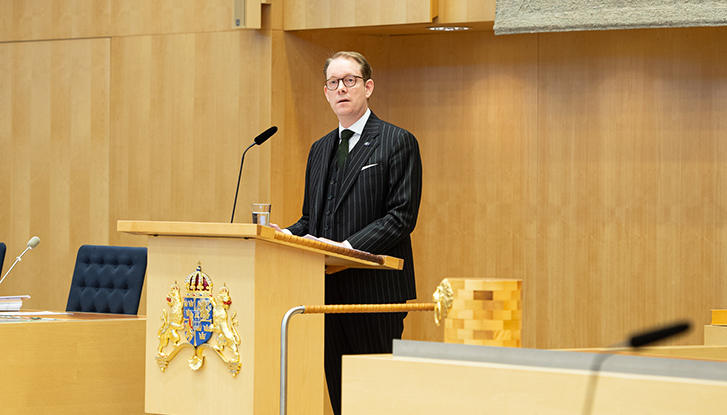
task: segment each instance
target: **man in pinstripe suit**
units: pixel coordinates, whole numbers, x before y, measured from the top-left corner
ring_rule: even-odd
[[[393,256],[404,259],[403,271],[350,269],[326,276],[325,289],[326,304],[349,304],[402,303],[416,297],[412,250],[410,235],[416,224],[422,189],[422,169],[418,143],[412,133],[379,119],[368,109],[368,100],[374,89],[371,67],[361,54],[354,52],[337,52],[324,65],[325,82],[324,93],[339,121],[339,127],[312,144],[307,164],[302,215],[298,222],[284,230],[300,236],[308,234],[336,241],[348,247],[376,254]],[[405,313],[382,313],[378,314],[326,314],[325,319],[325,373],[334,414],[341,412],[341,357],[345,354],[391,353],[393,338],[401,338]],[[347,149],[338,150],[343,137],[350,136]]]

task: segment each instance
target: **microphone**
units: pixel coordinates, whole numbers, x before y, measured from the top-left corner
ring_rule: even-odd
[[[277,126],[273,126],[258,135],[254,140],[253,144],[247,147],[242,156],[240,170],[238,177],[235,199],[233,205],[232,215],[230,224],[234,222],[234,219],[236,204],[238,197],[241,178],[242,171],[244,160],[245,155],[250,148],[256,145],[261,145],[277,132],[278,128]]]
[[[35,236],[29,240],[29,241],[27,245],[28,247],[28,249],[33,249],[37,247],[39,245],[40,241],[39,237]]]
[[[636,335],[634,335],[628,340],[628,345],[633,348],[639,348],[681,333],[688,330],[690,327],[690,323],[686,321]]]
[[[37,247],[40,242],[40,240],[36,235],[29,240],[27,244],[27,248],[17,257],[14,263],[8,270],[4,276],[0,280],[0,284],[1,284],[10,272],[21,259],[24,254],[29,250],[31,250]]]
[[[278,128],[277,126],[273,126],[258,135],[254,140],[254,144],[252,145],[261,145],[277,132]]]

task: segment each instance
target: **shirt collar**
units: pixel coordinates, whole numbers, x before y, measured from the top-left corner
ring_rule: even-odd
[[[360,118],[352,125],[348,128],[343,128],[339,122],[339,138],[341,132],[345,129],[350,130],[354,132],[354,136],[358,136],[362,135],[363,130],[369,118],[371,113],[370,109],[367,108],[365,114]]]

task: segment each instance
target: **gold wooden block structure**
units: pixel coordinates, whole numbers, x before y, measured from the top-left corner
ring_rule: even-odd
[[[448,278],[454,294],[454,300],[451,308],[445,320],[445,328],[444,343],[513,347],[522,347],[522,280],[516,279],[486,279]]]
[[[727,309],[712,309],[711,311],[712,315],[711,324],[714,325],[727,325]]]

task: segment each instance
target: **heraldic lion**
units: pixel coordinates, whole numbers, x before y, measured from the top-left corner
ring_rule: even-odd
[[[239,354],[237,346],[242,342],[235,326],[239,323],[235,319],[237,313],[234,311],[228,324],[228,314],[227,314],[231,301],[228,288],[223,286],[214,300],[213,323],[215,329],[219,334],[216,339],[217,345],[215,349],[222,352],[226,346],[229,346],[235,357],[234,358],[235,361],[239,359]]]
[[[169,316],[165,308],[162,312],[162,325],[158,331],[158,337],[160,341],[158,348],[158,352],[159,356],[167,356],[163,351],[171,339],[175,347],[179,345],[181,338],[177,331],[183,329],[183,304],[179,286],[175,283],[170,287],[170,291],[167,298],[171,311]]]

